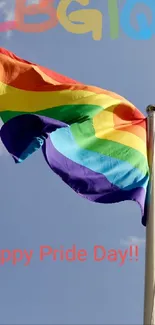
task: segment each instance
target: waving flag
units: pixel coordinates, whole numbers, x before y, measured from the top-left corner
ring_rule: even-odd
[[[4,123],[1,129],[1,138],[5,146],[16,162],[21,162],[35,151],[41,147],[45,158],[51,169],[78,194],[94,202],[105,203],[112,203],[127,200],[133,200],[139,203],[143,218],[143,222],[145,226],[145,206],[147,189],[149,177],[149,170],[147,157],[146,124],[146,119],[136,107],[124,98],[112,92],[92,86],[88,86],[40,66],[24,60],[4,49],[0,49],[0,116]]]

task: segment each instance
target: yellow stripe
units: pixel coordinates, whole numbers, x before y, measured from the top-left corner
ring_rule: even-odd
[[[113,112],[115,108],[118,104],[114,105],[110,107],[105,110],[100,112],[94,116],[93,121],[94,127],[96,131],[97,129],[99,133],[100,130],[106,129],[104,130],[111,128],[113,128],[114,127]]]
[[[100,139],[104,139],[114,141],[130,147],[140,152],[146,157],[147,155],[146,144],[144,141],[134,134],[127,132],[128,131],[116,130],[114,129],[113,112],[115,108],[115,106],[114,106],[97,114],[93,119],[93,124],[95,132],[95,136]]]
[[[89,91],[79,90],[66,90],[51,92],[42,92],[28,91],[22,90],[12,87],[0,82],[0,111],[8,110],[12,111],[27,112],[36,112],[40,110],[43,110],[48,108],[61,106],[65,105],[80,104],[78,105],[84,104],[97,105],[103,107],[103,109],[113,105],[119,104],[121,101],[120,99],[116,99],[104,94],[96,94]]]

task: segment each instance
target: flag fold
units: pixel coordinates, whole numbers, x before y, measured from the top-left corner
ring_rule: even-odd
[[[45,159],[52,170],[78,194],[91,201],[101,203],[113,203],[128,200],[136,201],[140,205],[143,225],[146,225],[145,209],[146,205],[146,197],[149,178],[149,171],[147,155],[147,137],[146,117],[129,101],[113,92],[96,87],[85,85],[48,69],[22,59],[4,49],[0,49],[0,116],[4,123],[0,132],[1,139],[8,151],[17,163],[21,162],[37,150],[41,148]]]

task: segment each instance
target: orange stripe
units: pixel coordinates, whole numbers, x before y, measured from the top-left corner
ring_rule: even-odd
[[[145,141],[146,141],[146,120],[144,120],[144,117],[142,113],[135,108],[133,111],[128,105],[124,104],[120,104],[116,107],[115,107],[113,116],[114,122],[114,128],[117,130],[127,131],[128,132],[134,134]],[[130,124],[128,127],[127,124]],[[141,119],[141,123],[140,121]]]
[[[111,91],[103,89],[93,86],[86,86],[69,78],[59,74],[53,71],[46,68],[25,60],[17,56],[13,53],[5,49],[0,48],[0,79],[3,83],[22,90],[31,91],[47,91],[68,90],[66,89],[75,90],[84,90],[89,91],[93,93],[100,94],[104,94],[116,99],[120,99],[123,103],[132,106],[130,107],[135,107],[134,105],[121,96]]]

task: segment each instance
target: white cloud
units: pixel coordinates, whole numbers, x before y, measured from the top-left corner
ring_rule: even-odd
[[[5,5],[5,1],[1,1],[3,2],[0,2],[0,9],[4,8]]]
[[[126,246],[135,245],[140,246],[144,246],[145,244],[145,238],[141,238],[134,236],[130,236],[125,240],[122,239],[120,242],[122,245]]]
[[[3,17],[4,21],[13,21],[15,18],[15,12],[14,14],[15,10],[15,0],[0,0],[0,12]],[[39,4],[40,0],[27,0],[27,5],[34,4]],[[10,30],[5,33],[4,33],[6,37],[6,38],[10,38],[11,34],[12,36],[12,31]]]
[[[14,1],[12,0],[2,0],[2,1],[0,0],[0,10],[1,14],[3,17],[4,21],[13,21],[14,19]],[[4,33],[7,38],[11,38],[10,37],[12,33],[12,31],[11,30]]]

